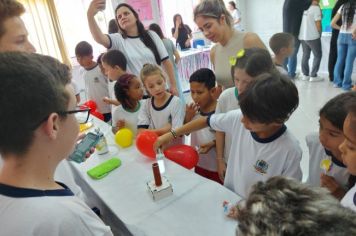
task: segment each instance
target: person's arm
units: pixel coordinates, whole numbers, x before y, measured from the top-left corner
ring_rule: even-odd
[[[102,6],[102,1],[98,0],[93,0],[90,4],[87,13],[87,17],[90,31],[93,37],[96,42],[102,45],[106,48],[109,48],[110,46],[110,41],[107,35],[103,34],[100,29],[94,17]]]
[[[170,86],[170,92],[174,95],[178,96],[178,94],[176,84],[174,72],[173,66],[169,59],[170,58],[168,58],[163,61],[162,60],[162,64],[169,78]]]
[[[256,47],[268,50],[264,44],[257,34],[249,32],[249,33],[246,34],[244,38],[244,43],[243,47],[246,48],[251,48]]]
[[[208,126],[207,121],[208,117],[201,117],[199,118],[194,120],[174,130],[159,137],[155,143],[154,144],[154,150],[157,152],[158,149],[163,146],[169,143],[174,139],[185,134],[190,133],[194,131],[199,130]]]
[[[178,26],[174,28],[173,36],[177,41],[179,34],[179,27]]]
[[[175,58],[175,63],[178,64],[181,58],[179,53],[178,50],[174,49],[173,53]]]
[[[223,182],[224,180],[226,170],[226,166],[224,158],[224,154],[225,138],[225,133],[220,131],[216,131],[215,138],[216,136],[216,150],[217,158],[216,156],[218,174],[221,181]]]
[[[341,29],[341,25],[340,27],[337,23],[338,21],[341,17],[340,13],[336,13],[336,14],[333,18],[331,22],[332,29],[333,28],[339,30]]]
[[[215,54],[216,50],[215,46],[213,46],[210,51],[210,58],[213,69],[215,69]]]
[[[319,19],[319,21],[315,21],[316,27],[320,35],[322,33],[322,29],[321,22]]]
[[[106,104],[111,105],[115,105],[116,106],[120,105],[120,102],[118,100],[109,98],[110,97],[104,97],[103,100]]]

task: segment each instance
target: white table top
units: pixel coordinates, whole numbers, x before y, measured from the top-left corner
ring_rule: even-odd
[[[153,160],[144,157],[139,153],[134,145],[125,149],[119,148],[114,143],[113,136],[108,125],[96,119],[93,121],[96,127],[100,127],[106,136],[109,146],[110,153],[102,155],[93,154],[86,162],[79,164],[71,162],[76,177],[82,186],[85,193],[91,193],[90,197],[99,208],[110,208],[102,214],[108,211],[122,221],[127,227],[144,235],[235,235],[236,221],[227,218],[223,212],[222,204],[224,200],[235,202],[240,199],[237,195],[219,184],[201,177],[193,172],[165,159],[165,175],[173,186],[173,195],[155,202],[147,189],[146,182],[153,180],[152,167]],[[112,157],[117,157],[121,159],[122,165],[101,180],[93,180],[85,172],[91,168]],[[121,222],[106,220],[112,227]]]

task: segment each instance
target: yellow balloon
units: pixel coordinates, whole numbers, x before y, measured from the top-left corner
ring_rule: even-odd
[[[130,129],[126,128],[121,128],[123,129],[118,130],[116,134],[115,135],[115,140],[116,144],[117,144],[123,148],[125,148],[131,146],[133,142],[133,133]]]

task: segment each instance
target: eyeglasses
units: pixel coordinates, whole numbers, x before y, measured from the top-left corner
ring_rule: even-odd
[[[72,110],[60,112],[57,113],[60,115],[74,114],[79,124],[82,124],[87,123],[89,118],[90,112],[90,110],[92,109],[81,106],[82,107],[77,106],[75,110]]]
[[[231,66],[235,66],[238,60],[239,59],[245,56],[245,51],[246,50],[242,49],[238,51],[236,55],[237,56],[233,56],[229,58],[229,62]]]

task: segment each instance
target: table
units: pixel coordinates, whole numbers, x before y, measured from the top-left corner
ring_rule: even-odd
[[[186,91],[190,89],[189,82],[189,78],[192,73],[201,68],[207,68],[212,69],[212,65],[210,59],[210,47],[204,47],[198,49],[192,48],[188,50],[183,51],[179,51],[181,58],[181,59],[178,65],[177,64],[178,75],[182,85],[182,91]]]
[[[223,214],[222,202],[226,200],[232,202],[240,200],[239,196],[217,183],[204,178],[166,159],[165,164],[166,170],[165,175],[173,185],[173,195],[164,199],[154,202],[146,187],[146,182],[153,179],[151,165],[153,161],[140,155],[134,145],[125,149],[118,148],[114,143],[111,127],[93,117],[94,128],[99,127],[106,136],[109,144],[110,153],[102,155],[94,153],[86,162],[79,164],[74,162],[70,162],[76,181],[90,199],[102,212],[104,221],[111,226],[116,235],[128,235],[126,227],[135,235],[162,235],[166,236],[173,235],[235,235],[236,221],[228,218]],[[101,180],[93,180],[86,174],[87,170],[114,156],[119,157],[122,161],[122,165]]]

